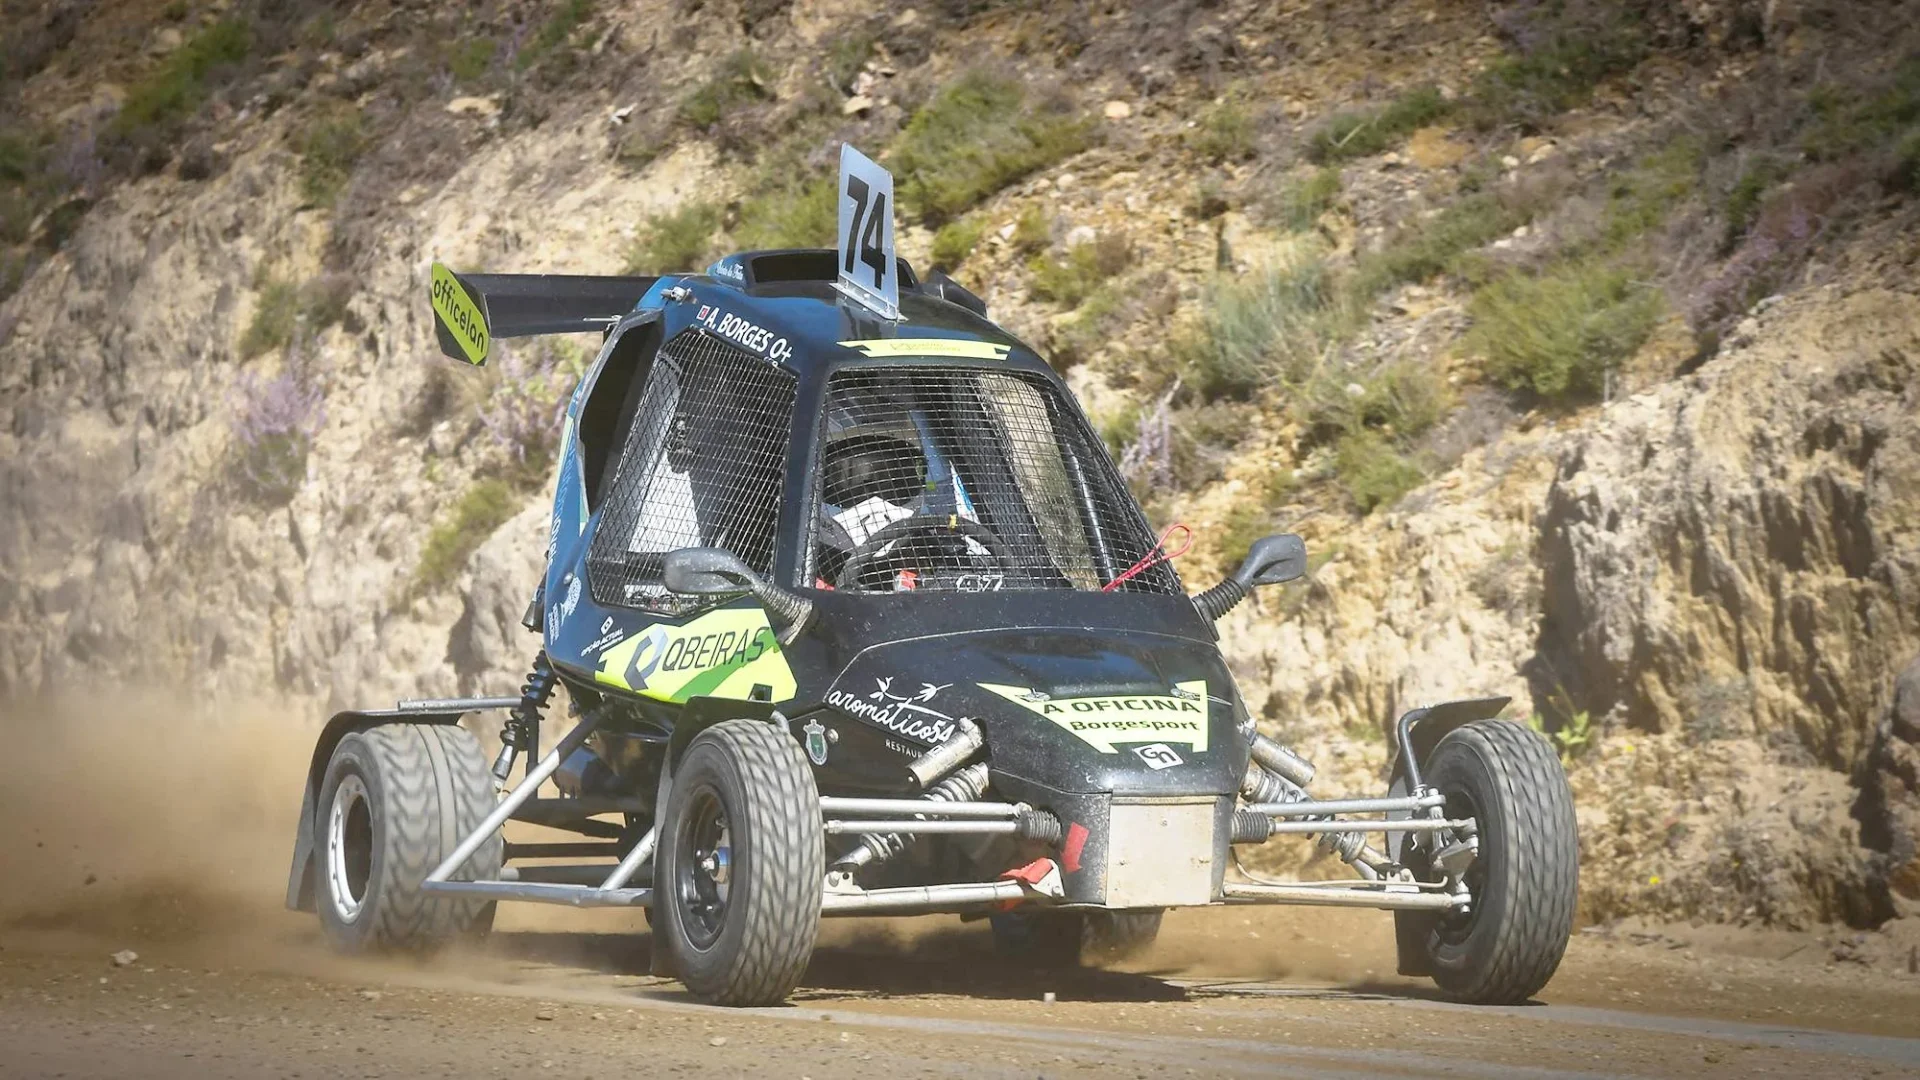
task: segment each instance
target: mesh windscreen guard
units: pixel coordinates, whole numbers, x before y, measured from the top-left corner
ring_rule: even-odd
[[[843,590],[1099,590],[1148,555],[1156,543],[1102,445],[1052,382],[1037,374],[963,368],[899,367],[841,370],[828,383],[811,572],[816,581]],[[1173,593],[1181,589],[1176,574],[1163,562],[1119,584],[1117,591]]]
[[[672,612],[695,606],[701,601],[668,593],[661,581],[664,554],[685,547],[710,546],[728,549],[762,574],[771,573],[795,390],[794,375],[696,330],[685,331],[658,349],[586,561],[592,594],[598,603]]]

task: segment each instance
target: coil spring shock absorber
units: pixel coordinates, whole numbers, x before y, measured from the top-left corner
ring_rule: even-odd
[[[930,801],[968,802],[978,799],[988,784],[988,768],[983,762],[956,771],[927,790],[922,797]],[[834,860],[834,867],[852,870],[871,863],[883,862],[904,850],[914,837],[906,834],[870,834],[844,855]]]
[[[524,750],[528,769],[532,768],[538,755],[541,712],[549,702],[557,679],[543,649],[535,656],[531,671],[522,686],[520,703],[511,710],[500,734],[502,749],[492,768],[496,781],[504,783],[511,770],[516,755]]]

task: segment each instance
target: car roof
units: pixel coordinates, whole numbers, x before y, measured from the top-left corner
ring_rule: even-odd
[[[635,310],[659,308],[667,312],[669,334],[678,332],[676,313],[685,309],[687,325],[699,326],[732,343],[777,360],[804,379],[846,366],[911,364],[925,362],[982,364],[1052,373],[1040,355],[1003,328],[967,308],[926,290],[916,281],[899,295],[900,319],[886,319],[837,290],[831,281],[810,279],[737,282],[711,273],[663,277],[642,299]],[[745,257],[734,256],[715,264],[714,270],[725,272],[728,261]],[[776,341],[784,345],[773,356],[764,351]]]

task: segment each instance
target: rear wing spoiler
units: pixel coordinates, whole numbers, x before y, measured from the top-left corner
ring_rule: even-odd
[[[634,308],[658,277],[515,274],[457,274],[436,261],[431,268],[431,298],[437,343],[445,355],[477,366],[485,363],[491,352],[493,339],[552,334],[602,331]]]

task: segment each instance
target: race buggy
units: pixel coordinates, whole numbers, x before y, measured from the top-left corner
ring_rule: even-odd
[[[839,248],[728,255],[702,273],[646,278],[458,274],[432,267],[432,309],[442,351],[480,365],[498,337],[593,330],[605,336],[565,415],[545,574],[524,620],[543,640],[519,696],[418,701],[331,717],[311,757],[287,897],[344,950],[427,949],[489,929],[496,900],[645,908],[653,931],[653,964],[708,1003],[776,1004],[799,983],[823,917],[943,912],[990,918],[998,944],[1027,962],[1064,963],[1150,943],[1167,907],[1274,903],[1371,907],[1394,912],[1400,972],[1431,976],[1450,998],[1494,1004],[1528,1000],[1557,969],[1575,918],[1577,853],[1572,796],[1553,749],[1529,727],[1497,719],[1506,698],[1447,701],[1400,715],[1385,795],[1320,798],[1311,764],[1257,730],[1218,648],[1214,623],[1255,588],[1303,577],[1307,553],[1290,534],[1258,540],[1234,574],[1192,597],[1066,385],[1037,354],[987,319],[983,302],[941,273],[921,278],[893,252],[891,176],[849,146],[842,153]],[[1234,848],[1296,833],[1353,870],[1348,880],[1270,881],[1239,870]],[[459,722],[478,710],[506,711],[497,760]],[[506,843],[508,820],[573,832],[580,841]],[[563,684],[571,728],[549,743],[542,716]]]

